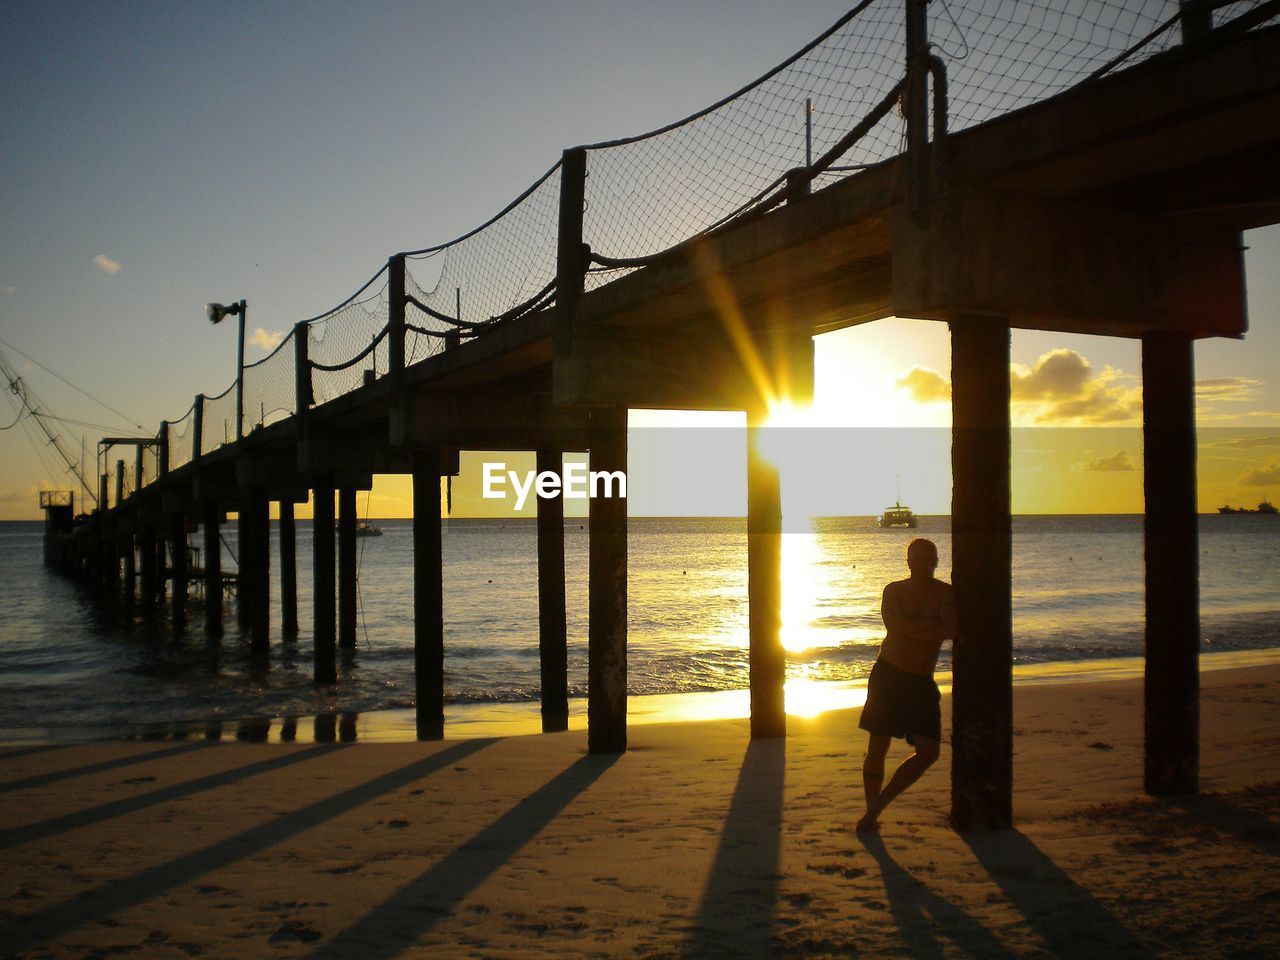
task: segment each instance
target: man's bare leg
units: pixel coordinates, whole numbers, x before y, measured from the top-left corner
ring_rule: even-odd
[[[914,739],[915,752],[901,763],[886,786],[879,792],[874,809],[869,807],[868,816],[877,817],[896,798],[917,781],[930,766],[938,759],[940,747],[938,740],[916,735]]]
[[[856,828],[859,832],[874,830],[878,826],[876,819],[878,812],[877,806],[884,780],[884,761],[891,743],[891,738],[883,735],[870,734],[862,771],[866,804],[866,813],[858,822]]]

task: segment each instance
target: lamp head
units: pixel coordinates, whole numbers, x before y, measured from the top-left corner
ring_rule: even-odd
[[[217,324],[228,315],[235,316],[240,314],[241,307],[239,303],[225,305],[218,303],[207,303],[205,307],[206,315],[209,321],[213,324]]]

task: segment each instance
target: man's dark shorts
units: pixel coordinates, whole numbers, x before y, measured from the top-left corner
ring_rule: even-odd
[[[873,667],[868,682],[867,700],[858,725],[871,733],[891,737],[905,737],[908,743],[913,743],[913,735],[941,740],[940,692],[933,678],[909,673],[879,659]]]

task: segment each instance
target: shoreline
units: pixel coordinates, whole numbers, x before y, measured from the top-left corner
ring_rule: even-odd
[[[416,716],[412,707],[291,717],[276,716],[101,727],[33,727],[0,729],[0,749],[122,741],[157,741],[232,740],[263,743],[417,743]],[[745,719],[750,715],[749,690],[743,689],[629,696],[628,727]],[[444,741],[536,736],[542,733],[538,701],[464,703],[445,705]],[[1138,656],[1013,665],[1014,687],[1041,684],[1073,684],[1142,678],[1145,658]],[[793,677],[786,686],[789,719],[811,719],[827,712],[861,707],[866,697],[866,679],[835,681],[809,681]],[[1200,672],[1280,664],[1279,647],[1239,651],[1201,652]],[[587,698],[570,698],[568,732],[581,732],[586,730]],[[935,677],[944,696],[950,693],[951,674],[939,671]]]

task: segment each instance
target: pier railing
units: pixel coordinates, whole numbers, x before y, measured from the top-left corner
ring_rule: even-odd
[[[818,189],[907,152],[910,143],[928,146],[930,125],[935,139],[1040,101],[1155,55],[1196,32],[1228,24],[1247,30],[1276,16],[1264,0],[1084,0],[1067,6],[1052,0],[1011,3],[992,0],[862,0],[819,37],[767,73],[702,111],[641,135],[574,148],[492,218],[452,241],[394,255],[347,300],[323,314],[298,322],[265,357],[245,366],[242,379],[219,394],[198,397],[191,410],[163,428],[169,469],[177,469],[260,428],[300,413],[299,405],[322,405],[487,332],[510,318],[557,304],[558,287],[570,276],[576,289],[592,290],[702,237],[774,207],[798,188]],[[155,480],[160,466],[149,461],[140,467],[139,487]],[[922,105],[931,75],[934,101],[909,119],[911,102]],[[237,391],[242,393],[243,424],[236,424]]]

